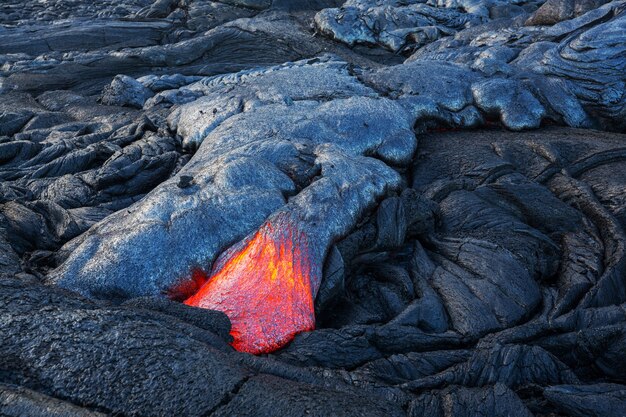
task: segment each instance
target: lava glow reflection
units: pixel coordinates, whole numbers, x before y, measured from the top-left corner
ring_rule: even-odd
[[[297,231],[287,220],[267,223],[253,236],[225,253],[218,259],[207,283],[195,294],[184,302],[188,305],[226,312],[232,323],[233,347],[238,350],[255,354],[272,352],[288,343],[297,333],[314,329],[315,323],[313,296],[316,290],[312,288],[311,282],[320,282],[312,276],[318,273],[313,262],[305,234]]]

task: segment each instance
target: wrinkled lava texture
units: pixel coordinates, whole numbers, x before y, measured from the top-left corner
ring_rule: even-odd
[[[0,0],[0,416],[171,416],[626,417],[626,0]]]

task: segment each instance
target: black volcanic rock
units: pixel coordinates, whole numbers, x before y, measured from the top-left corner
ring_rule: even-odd
[[[227,360],[227,356],[221,351],[228,350],[226,343],[210,332],[164,316],[159,317],[146,311],[134,312],[126,309],[101,307],[87,301],[74,298],[68,293],[41,286],[27,285],[5,277],[0,283],[3,308],[0,323],[2,337],[0,371],[3,381],[26,386],[48,395],[116,413],[147,415],[180,414],[203,415],[218,405],[248,374],[245,370]]]
[[[626,408],[626,391],[624,385],[610,384],[598,384],[591,386],[568,386],[566,385],[547,388],[544,392],[544,394],[548,400],[556,405],[558,409],[568,414],[576,417],[589,416],[598,417],[603,416],[610,417],[623,415]]]
[[[3,416],[12,417],[20,417],[28,415],[34,417],[103,417],[107,414],[89,410],[54,398],[49,397],[25,388],[2,384],[0,387],[0,411]]]
[[[364,416],[401,416],[405,414],[398,405],[375,400],[347,390],[345,392],[298,383],[285,384],[283,380],[269,376],[259,376],[252,378],[245,382],[233,400],[215,412],[214,416],[273,416],[278,415],[301,416]]]
[[[410,404],[408,416],[455,417],[481,415],[499,417],[512,416],[529,417],[533,415],[514,393],[503,385],[497,383],[496,385],[478,389],[458,387],[453,386],[439,392],[423,394]]]

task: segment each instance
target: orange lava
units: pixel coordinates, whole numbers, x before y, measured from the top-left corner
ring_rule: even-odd
[[[223,254],[217,261],[209,279],[199,291],[185,301],[187,305],[222,311],[230,318],[232,325],[233,347],[238,350],[254,354],[267,353],[277,350],[292,340],[297,333],[314,329],[315,325],[314,304],[314,295],[317,290],[312,288],[312,282],[319,282],[317,269],[314,265],[305,234],[297,231],[289,222],[279,221],[274,225],[269,222],[251,237]]]

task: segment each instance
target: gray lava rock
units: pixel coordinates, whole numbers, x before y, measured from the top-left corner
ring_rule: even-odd
[[[545,114],[545,110],[539,101],[529,92],[514,81],[495,78],[473,85],[473,90],[474,98],[478,107],[489,115],[498,115],[506,126],[513,130],[521,130],[539,127]]]
[[[118,75],[113,80],[109,86],[105,88],[100,99],[103,104],[115,106],[127,106],[131,107],[142,108],[145,102],[152,97],[153,93],[136,80],[130,77],[123,75]]]
[[[525,24],[530,26],[551,25],[565,20],[569,20],[584,14],[589,11],[609,2],[611,0],[548,0],[527,20]]]
[[[189,279],[194,268],[209,268],[216,256],[232,242],[255,230],[271,214],[286,204],[285,197],[295,191],[294,177],[309,182],[315,165],[320,167],[325,181],[318,180],[292,200],[287,208],[303,218],[315,219],[309,213],[309,199],[323,196],[335,220],[319,226],[312,220],[311,229],[320,240],[319,250],[324,254],[333,240],[347,233],[355,220],[381,196],[399,185],[398,175],[383,163],[360,155],[372,153],[388,163],[398,165],[407,163],[416,147],[411,117],[397,104],[387,99],[370,97],[371,92],[349,77],[341,77],[348,83],[346,90],[362,92],[368,96],[318,102],[310,99],[327,95],[328,72],[343,75],[345,67],[330,63],[327,68],[321,65],[317,83],[298,93],[306,95],[290,104],[263,104],[256,101],[248,112],[244,103],[221,119],[213,122],[220,100],[247,102],[247,83],[243,83],[241,96],[214,98],[219,101],[208,108],[208,122],[202,111],[207,102],[183,107],[175,125],[193,117],[194,123],[186,122],[180,132],[183,136],[203,138],[202,145],[192,160],[179,174],[194,177],[194,187],[180,188],[178,177],[163,183],[138,205],[126,212],[118,212],[69,245],[71,256],[52,276],[53,282],[94,296],[106,296],[112,293],[126,297],[162,294],[182,280]],[[172,257],[164,256],[161,250],[163,244],[169,247],[187,247],[186,256],[172,253]],[[223,79],[216,79],[201,87],[210,92],[214,84],[219,91]],[[293,82],[298,83],[301,64],[294,67]],[[264,85],[264,74],[252,74],[252,79]],[[343,190],[340,198],[334,191],[337,186]],[[274,78],[275,70],[269,70],[266,77]],[[153,260],[149,264],[143,261],[145,255]],[[136,233],[128,233],[127,222]],[[231,226],[222,227],[227,220]],[[280,71],[290,72],[289,67]]]
[[[350,45],[360,43],[381,45],[395,52],[399,52],[408,47],[419,47],[438,39],[442,36],[449,36],[462,28],[481,23],[481,17],[470,13],[465,14],[452,8],[438,8],[423,4],[425,2],[410,2],[400,5],[393,1],[368,4],[359,0],[346,2],[341,8],[323,10],[316,15],[315,22],[321,32]]]

